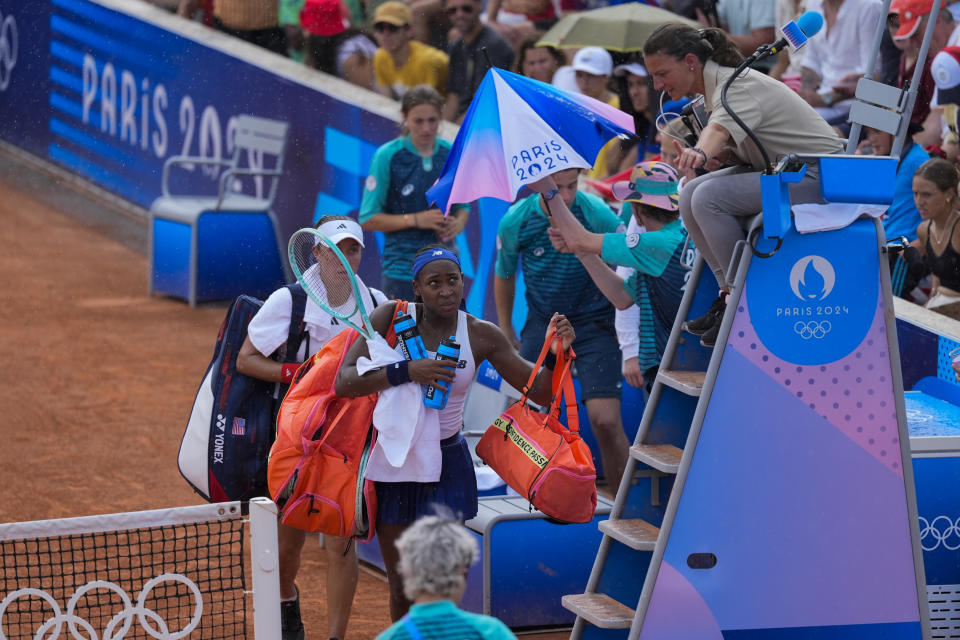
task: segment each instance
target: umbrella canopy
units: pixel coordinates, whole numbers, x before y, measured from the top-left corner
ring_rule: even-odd
[[[589,46],[598,46],[606,49],[624,52],[638,51],[642,49],[647,39],[657,27],[666,22],[680,22],[699,28],[700,24],[663,9],[638,2],[631,2],[568,15],[563,18],[547,31],[537,44],[566,48],[579,48]]]
[[[544,83],[497,68],[491,68],[485,76],[469,108],[438,180],[427,192],[427,200],[447,212],[451,204],[471,202],[482,197],[493,197],[513,203],[521,187],[556,172],[572,168],[588,168],[592,166],[601,147],[617,135],[633,135],[633,118],[620,110],[583,95],[568,93]]]

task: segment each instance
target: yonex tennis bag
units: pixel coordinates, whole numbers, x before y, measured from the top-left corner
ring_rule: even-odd
[[[343,399],[334,393],[334,384],[345,355],[359,334],[351,329],[342,332],[326,343],[322,349],[300,367],[281,406],[277,421],[277,438],[270,452],[269,469],[269,491],[280,512],[282,522],[299,529],[342,537],[355,537],[369,540],[374,535],[377,506],[373,483],[364,477],[366,463],[377,439],[372,420],[378,394]],[[392,347],[397,343],[392,323],[386,339]],[[398,310],[405,310],[406,302],[398,302]]]
[[[575,393],[569,370],[573,353],[571,348],[569,357],[559,348],[553,375],[553,400],[546,415],[532,410],[527,402],[527,395],[554,339],[552,333],[547,339],[520,399],[496,419],[477,444],[476,451],[480,458],[496,471],[506,483],[546,515],[556,520],[572,523],[589,522],[594,516],[597,500],[595,468],[590,450],[579,434],[579,425]],[[559,421],[561,400],[565,400],[569,429]]]
[[[220,328],[213,356],[198,390],[179,450],[178,464],[182,477],[205,499],[212,502],[243,500],[267,495],[267,456],[273,440],[275,415],[279,401],[274,398],[275,383],[246,376],[236,371],[237,356],[246,337],[249,322],[264,303],[253,297],[241,295],[232,304]],[[299,284],[287,285],[293,300],[291,318],[286,346],[280,359],[285,362],[295,362],[300,345],[307,335],[303,319],[306,305],[306,294]]]

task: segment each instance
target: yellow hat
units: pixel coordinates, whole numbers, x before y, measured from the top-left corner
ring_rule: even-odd
[[[378,7],[374,13],[373,24],[386,23],[400,27],[409,25],[412,17],[409,7],[403,2],[396,0],[389,0]]]

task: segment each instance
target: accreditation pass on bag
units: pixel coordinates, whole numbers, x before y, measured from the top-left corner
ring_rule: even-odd
[[[513,422],[505,419],[501,415],[493,422],[492,426],[504,432],[521,451],[535,464],[542,468],[548,463],[548,459],[533,445],[513,426]]]

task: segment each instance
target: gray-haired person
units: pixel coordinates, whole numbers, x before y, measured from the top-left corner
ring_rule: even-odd
[[[462,598],[466,587],[466,575],[471,565],[478,559],[477,541],[459,522],[435,516],[426,516],[419,519],[400,536],[396,543],[400,556],[399,569],[403,578],[405,595],[414,603],[407,614],[378,636],[376,640],[516,640],[514,635],[504,623],[492,617],[462,611],[454,604]]]

